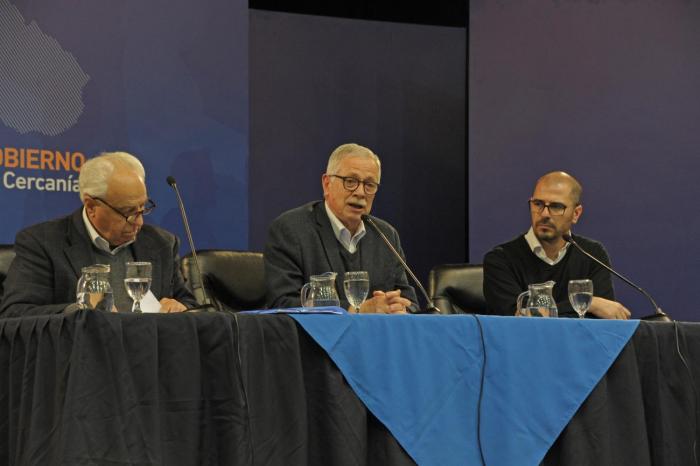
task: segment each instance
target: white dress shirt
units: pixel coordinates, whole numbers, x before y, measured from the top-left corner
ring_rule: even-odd
[[[352,254],[356,252],[359,241],[365,236],[366,232],[364,222],[361,221],[360,225],[356,233],[352,236],[350,232],[334,214],[326,203],[324,203],[326,212],[328,216],[336,238],[346,250]]]
[[[560,250],[556,258],[553,260],[548,257],[545,251],[540,242],[536,236],[532,227],[528,231],[524,236],[532,252],[539,258],[546,263],[550,265],[555,265],[561,261],[565,256],[571,243],[566,242],[564,247]]]
[[[82,215],[85,226],[94,246],[103,251],[113,255],[117,254],[121,250],[128,246],[134,242],[134,240],[132,240],[116,247],[117,248],[111,249],[109,242],[100,235],[91,223],[87,216],[86,209],[84,206],[83,210]]]

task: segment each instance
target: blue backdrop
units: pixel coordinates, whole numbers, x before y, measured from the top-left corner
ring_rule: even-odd
[[[219,0],[180,0],[137,2],[114,2],[106,0],[63,2],[0,1],[0,201],[0,207],[5,214],[0,232],[0,243],[12,243],[17,230],[23,226],[66,214],[80,205],[77,189],[78,166],[83,159],[105,150],[125,150],[138,156],[146,166],[149,195],[159,205],[149,220],[184,237],[172,190],[164,179],[173,174],[185,198],[198,247],[248,248],[248,2]]]
[[[527,203],[537,177],[548,171],[562,169],[576,176],[584,186],[584,214],[574,232],[601,240],[607,247],[615,267],[651,293],[662,308],[677,319],[698,320],[692,293],[700,279],[697,206],[700,135],[700,53],[700,3],[677,0],[665,2],[648,1],[552,2],[530,0],[511,2],[470,2],[469,133],[469,216],[470,259],[479,263],[488,249],[526,231],[530,223]],[[616,280],[617,297],[638,317],[652,312],[647,300]]]

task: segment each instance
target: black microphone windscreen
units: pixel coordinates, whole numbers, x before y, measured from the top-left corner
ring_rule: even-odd
[[[572,238],[570,234],[568,233],[564,233],[562,236],[563,239],[567,242],[572,242]]]
[[[168,176],[166,179],[166,180],[169,185],[175,187],[173,186],[177,183],[176,182],[173,176]]]

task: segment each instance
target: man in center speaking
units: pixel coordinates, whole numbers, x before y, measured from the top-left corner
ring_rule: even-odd
[[[344,273],[348,271],[368,271],[370,283],[370,295],[360,307],[359,313],[396,313],[415,312],[418,308],[414,289],[409,285],[404,270],[375,230],[361,219],[363,215],[368,215],[380,185],[381,161],[371,150],[358,144],[343,144],[334,150],[328,161],[326,172],[321,177],[324,201],[314,201],[286,212],[277,218],[270,227],[264,255],[268,308],[300,307],[300,288],[310,280],[310,276],[332,271],[337,273],[336,288],[343,307],[349,307],[342,285]],[[399,252],[403,256],[397,231],[386,221],[371,217]]]

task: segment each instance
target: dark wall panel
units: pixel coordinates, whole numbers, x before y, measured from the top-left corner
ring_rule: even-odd
[[[700,276],[699,218],[697,214],[700,127],[700,3],[683,1],[529,1],[505,2],[474,1],[470,3],[469,128],[469,221],[470,255],[477,262],[489,248],[527,230],[529,223],[528,201],[536,177],[548,171],[562,168],[580,179],[584,187],[584,216],[574,231],[604,241],[616,267],[651,292],[662,307],[677,319],[698,320],[693,294]],[[650,305],[619,281],[616,286],[620,298],[638,316],[650,313]]]
[[[408,258],[424,278],[433,264],[465,260],[465,211],[464,192],[465,154],[465,79],[466,29],[376,22],[251,10],[250,24],[251,134],[250,185],[250,247],[262,250],[269,223],[283,211],[322,196],[320,180],[330,153],[340,143],[355,142],[371,147],[382,158],[383,174],[373,213],[391,222],[399,229]]]

